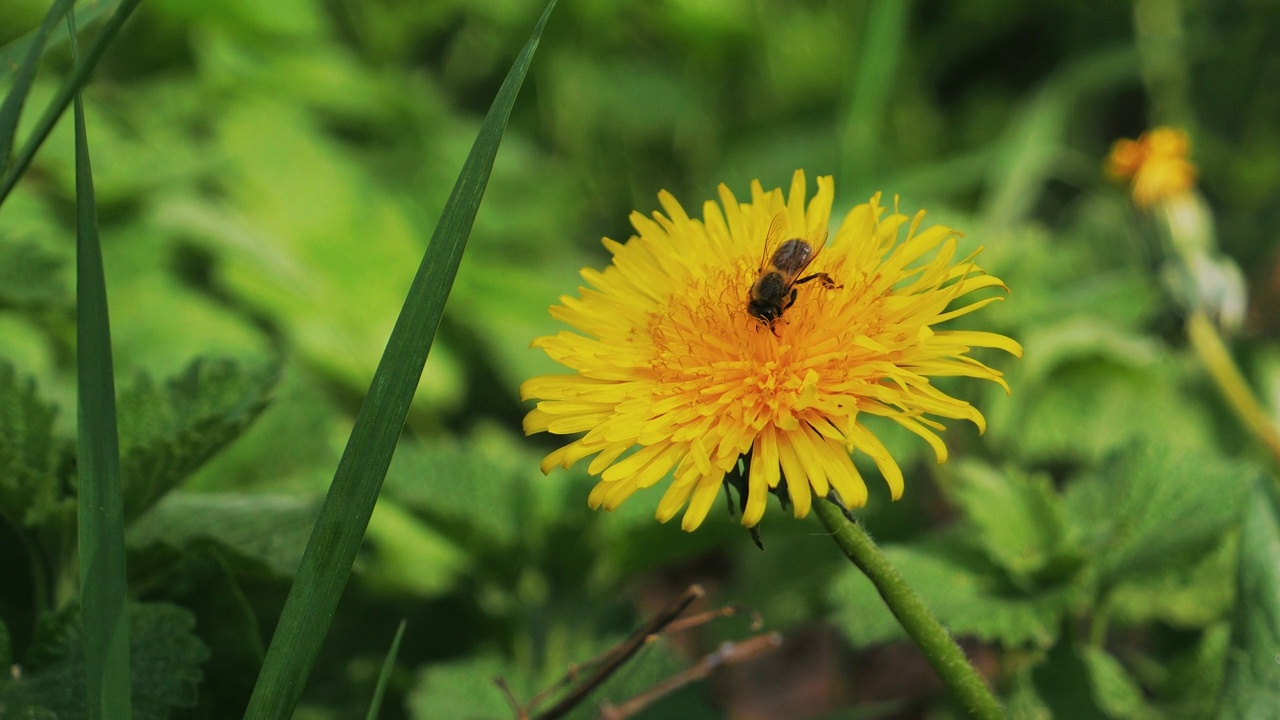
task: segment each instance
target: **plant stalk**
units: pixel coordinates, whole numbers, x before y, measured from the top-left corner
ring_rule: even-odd
[[[861,525],[851,520],[830,501],[814,502],[814,509],[843,552],[872,582],[890,610],[920,649],[950,692],[970,717],[995,720],[1006,717],[1002,707],[949,632],[932,614],[919,596],[892,565]]]
[[[1235,414],[1269,452],[1275,462],[1280,466],[1280,429],[1259,402],[1233,359],[1222,338],[1204,311],[1196,309],[1187,320],[1187,335],[1196,354]]]

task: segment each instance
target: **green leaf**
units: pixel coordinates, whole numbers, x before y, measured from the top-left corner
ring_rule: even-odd
[[[29,138],[4,172],[3,178],[0,182],[0,204],[1,206],[30,164],[36,153],[72,101],[87,83],[90,75],[125,22],[142,0],[121,0],[120,5],[100,30],[93,44],[82,60],[78,58],[75,67],[37,122]],[[66,0],[60,0],[65,4],[70,5]]]
[[[470,547],[464,548],[390,499],[381,498],[366,530],[370,551],[367,558],[361,558],[365,585],[385,593],[430,596],[440,595],[454,587],[462,573],[473,564],[468,551],[475,553],[477,549]]]
[[[27,46],[13,84],[0,107],[0,176],[6,172],[16,133],[21,111],[35,78],[36,72],[48,35],[71,7],[75,0],[56,0],[52,5]]]
[[[523,537],[538,484],[549,484],[537,470],[537,459],[531,457],[526,447],[502,431],[476,433],[467,438],[437,437],[426,443],[403,441],[388,472],[385,493],[411,509],[433,520],[469,546],[504,547],[520,542]]]
[[[129,720],[131,704],[129,674],[129,620],[126,609],[124,522],[114,376],[105,275],[97,224],[97,214],[82,100],[75,95],[77,284],[76,367],[78,397],[78,545],[81,606],[84,610],[84,675],[85,705],[88,718]],[[78,59],[73,12],[68,18],[73,58]]]
[[[1245,719],[1272,716],[1280,704],[1280,605],[1280,496],[1270,482],[1255,485],[1243,528],[1237,582],[1237,602],[1227,659],[1226,681],[1216,717]]]
[[[360,411],[282,613],[246,713],[247,719],[282,719],[292,715],[332,619],[399,438],[472,225],[509,115],[555,1],[546,6],[532,35],[512,67],[486,117],[415,278]]]
[[[161,388],[143,372],[120,397],[120,436],[123,449],[122,469],[126,521],[131,521],[156,503],[212,456],[239,436],[266,407],[279,376],[279,365],[246,370],[234,361],[199,359],[192,363],[183,374],[168,381]]]
[[[128,540],[131,547],[142,548],[155,544],[163,544],[181,550],[203,540],[210,540],[233,553],[263,564],[272,572],[287,577],[296,571],[318,508],[318,500],[294,495],[273,495],[257,493],[191,493],[179,491],[170,494],[129,528]]]
[[[1138,575],[1157,574],[1170,567],[1187,566],[1216,545],[1227,532],[1240,523],[1246,497],[1259,471],[1250,465],[1148,443],[1128,451],[1070,485],[1064,497],[1069,516],[1076,523],[1105,584],[1123,583]]]
[[[1111,319],[1080,315],[1029,331],[1024,341],[1037,351],[1015,367],[1021,383],[1053,383],[1053,374],[1061,368],[1070,364],[1101,360],[1121,366],[1148,371],[1161,359],[1162,350],[1154,341],[1134,334],[1130,328],[1116,325]]]
[[[562,667],[550,667],[537,679],[509,661],[490,655],[479,655],[453,662],[432,664],[423,668],[406,702],[410,717],[416,720],[477,720],[512,716],[512,711],[494,679],[501,677],[508,681],[518,702],[526,703],[539,692],[551,686],[566,670]],[[667,642],[649,643],[564,717],[584,719],[598,717],[597,707],[603,700],[619,703],[650,689],[687,668],[690,663],[679,657]],[[705,699],[682,692],[659,702],[647,714],[656,717],[692,718],[718,717],[705,709]],[[623,638],[591,638],[590,648],[571,662],[583,662],[602,653]],[[534,709],[546,710],[563,696],[554,694]]]
[[[1014,675],[1009,682],[1010,689],[1004,693],[1003,701],[1009,717],[1030,720],[1053,720],[1053,714],[1039,694],[1029,669],[1024,669]]]
[[[139,720],[166,720],[173,708],[194,706],[203,675],[200,666],[209,658],[209,651],[196,636],[194,617],[185,609],[165,603],[133,603],[128,608],[130,654],[134,663],[131,674],[126,667],[125,681],[132,686],[133,717]],[[79,720],[93,716],[86,708],[83,689],[86,678],[84,652],[85,640],[80,613],[73,607],[42,618],[21,676],[13,679],[7,672],[0,681],[0,706],[15,717],[47,717],[59,720]]]
[[[60,495],[55,469],[57,444],[53,434],[55,408],[38,397],[34,379],[20,380],[14,368],[0,359],[0,514],[16,527],[31,527],[39,525],[45,518],[56,511]]]
[[[1018,409],[992,420],[994,440],[1011,448],[1020,457],[1034,462],[1055,461],[1091,462],[1101,460],[1135,442],[1164,442],[1174,436],[1184,449],[1209,451],[1214,446],[1213,423],[1201,406],[1189,402],[1180,388],[1183,370],[1155,345],[1095,319],[1078,319],[1027,333],[1024,338],[1028,362],[1014,366],[1008,381],[1019,390],[1013,397]]]
[[[250,491],[280,492],[287,491],[320,495],[327,487],[341,453],[345,435],[350,429],[350,420],[343,412],[328,386],[299,363],[290,361],[283,365],[281,379],[270,404],[236,441],[217,454],[196,471],[183,489],[217,492],[239,489]]]
[[[200,639],[215,650],[203,667],[205,677],[199,688],[199,704],[188,716],[215,718],[239,716],[250,693],[265,655],[266,639],[251,597],[266,587],[275,588],[274,575],[258,561],[246,559],[214,541],[197,539],[183,546],[180,551],[166,545],[150,545],[140,550],[130,549],[131,588],[152,599],[175,604],[193,613]]]
[[[1069,526],[1056,491],[1047,476],[1028,476],[1013,470],[1002,472],[974,460],[953,465],[945,474],[942,487],[949,498],[963,510],[976,530],[975,537],[989,559],[1006,570],[1023,585],[1052,562],[1063,556],[1071,555],[1067,537]]]
[[[1160,573],[1138,575],[1126,579],[1114,588],[1107,599],[1107,608],[1113,621],[1121,625],[1137,625],[1157,620],[1176,628],[1203,628],[1225,617],[1233,606],[1235,598],[1234,578],[1238,559],[1238,534],[1232,532],[1211,552],[1198,562],[1168,566]]]
[[[0,241],[0,307],[36,308],[64,304],[68,297],[67,287],[61,282],[65,259],[44,246],[33,242],[16,242]]]
[[[1034,668],[1031,673],[1037,695],[1053,718],[1090,719],[1107,717],[1098,705],[1092,677],[1072,642],[1059,642],[1050,651],[1044,661]]]
[[[219,281],[232,296],[276,320],[290,347],[308,366],[355,393],[366,388],[422,255],[422,245],[401,199],[385,190],[350,158],[313,113],[275,97],[258,97],[219,114],[217,153],[229,162],[228,172],[236,179],[226,190],[234,215],[212,218],[207,203],[168,213],[179,217],[175,230],[197,237],[218,260]],[[437,342],[416,402],[459,394],[461,375],[442,362],[446,348]],[[279,242],[244,244],[244,226],[260,228]],[[377,238],[377,242],[348,242],[351,237]]]
[[[1169,665],[1168,675],[1159,689],[1156,701],[1169,717],[1190,720],[1213,716],[1223,682],[1231,631],[1229,622],[1220,622],[1207,629],[1199,641],[1190,652],[1177,655]]]
[[[454,662],[433,664],[422,671],[406,702],[409,715],[415,720],[485,720],[511,716],[511,710],[494,680],[502,676],[515,683],[513,668],[506,661],[490,656],[468,658]],[[527,689],[516,685],[514,689],[518,694]],[[531,693],[520,695],[521,699],[528,697]]]
[[[1108,717],[1120,719],[1140,719],[1152,717],[1152,710],[1144,699],[1142,689],[1117,660],[1103,650],[1086,646],[1080,655],[1087,673],[1094,700]]]
[[[1057,637],[1059,622],[1068,602],[1064,592],[1025,593],[1008,585],[996,570],[968,551],[953,537],[940,537],[918,545],[885,546],[885,554],[938,619],[954,633],[1008,646],[1028,645],[1047,648]],[[838,609],[835,621],[853,645],[864,646],[906,636],[871,583],[860,571],[846,570],[833,584],[829,599]]]

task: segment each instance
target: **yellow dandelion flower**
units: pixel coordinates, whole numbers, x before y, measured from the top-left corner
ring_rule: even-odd
[[[725,185],[719,188],[720,203],[706,202],[702,220],[691,218],[669,192],[658,195],[664,213],[630,215],[637,234],[624,244],[605,238],[613,263],[602,272],[585,268],[579,297],[563,296],[550,313],[579,331],[538,338],[533,344],[574,372],[529,379],[521,388],[522,399],[540,401],[524,420],[525,433],[586,434],[545,457],[543,472],[593,456],[587,471],[600,479],[588,498],[590,507],[613,510],[637,490],[654,485],[675,471],[655,514],[664,523],[687,505],[681,527],[691,532],[704,520],[727,474],[751,451],[742,524],[753,528],[764,514],[768,492],[783,483],[797,517],[807,516],[814,495],[823,498],[834,490],[850,508],[865,505],[868,491],[849,454],[857,450],[873,459],[897,500],[904,490],[903,474],[883,444],[863,425],[864,414],[890,418],[929,442],[941,463],[947,456],[938,419],[965,419],[985,428],[979,410],[938,390],[929,377],[966,375],[1005,384],[1000,373],[967,355],[972,347],[990,347],[1021,355],[1019,343],[995,333],[935,328],[1001,298],[997,296],[953,304],[975,291],[1004,285],[968,258],[956,260],[958,233],[942,225],[921,229],[922,215],[886,214],[877,197],[852,209],[824,247],[834,194],[832,177],[819,177],[816,196],[807,201],[805,174],[797,170],[788,195],[753,182],[750,202],[740,203]],[[795,282],[782,315],[770,326],[748,311],[749,294],[760,276],[771,228],[778,237],[806,239],[820,250],[804,273],[826,273],[831,282]]]
[[[1133,201],[1139,208],[1149,208],[1157,202],[1187,194],[1194,186],[1197,173],[1195,165],[1189,161],[1190,142],[1186,133],[1175,128],[1159,127],[1145,133],[1136,140],[1120,139],[1113,145],[1106,164],[1108,175],[1117,180],[1130,182]]]

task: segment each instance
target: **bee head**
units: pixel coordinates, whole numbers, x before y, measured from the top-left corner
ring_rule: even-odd
[[[776,303],[761,300],[753,297],[749,300],[747,308],[749,314],[760,320],[765,324],[771,326],[781,315],[781,307]]]

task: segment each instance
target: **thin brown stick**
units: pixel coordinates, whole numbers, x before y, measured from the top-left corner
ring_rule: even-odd
[[[528,720],[527,714],[515,696],[509,684],[505,678],[500,676],[494,678],[494,682],[499,688],[508,702],[516,716],[516,720]]]
[[[534,716],[532,720],[555,720],[562,717],[579,704],[601,685],[654,636],[672,623],[696,600],[705,595],[705,590],[699,585],[691,585],[678,600],[657,616],[636,630],[626,639],[604,655],[598,667],[580,684],[572,689],[553,706]]]
[[[725,642],[714,652],[706,656],[695,665],[659,683],[619,705],[603,704],[598,715],[599,720],[626,720],[668,695],[693,682],[706,678],[717,668],[723,665],[732,665],[754,659],[776,649],[783,642],[780,634],[773,632],[755,636],[737,643]]]
[[[758,631],[763,625],[763,619],[754,609],[739,605],[731,605],[705,612],[685,618],[678,619],[669,624],[663,631],[664,634],[671,634],[684,631],[690,628],[699,626],[716,619],[724,617],[731,617],[744,613],[749,613],[752,619],[750,627],[751,631]]]

